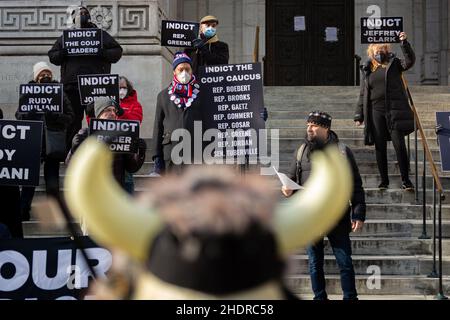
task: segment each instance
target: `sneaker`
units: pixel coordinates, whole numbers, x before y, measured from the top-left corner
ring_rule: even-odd
[[[378,186],[379,190],[387,190],[389,187],[389,183],[385,183],[383,182]]]
[[[409,191],[414,191],[414,186],[411,181],[404,181],[402,184],[402,190]]]

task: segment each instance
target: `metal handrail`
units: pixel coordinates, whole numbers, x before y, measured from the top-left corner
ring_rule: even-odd
[[[425,136],[421,122],[410,91],[406,79],[402,76],[402,80],[407,93],[411,109],[414,115],[415,133],[415,167],[416,189],[416,202],[418,202],[418,164],[417,131],[419,131],[423,148],[423,178],[422,182],[423,198],[423,219],[422,234],[418,239],[429,239],[426,233],[426,193],[427,189],[426,182],[426,162],[429,162],[433,179],[433,244],[433,269],[429,277],[436,277],[436,237],[439,241],[438,263],[439,269],[437,275],[439,279],[439,286],[436,298],[440,300],[444,300],[448,299],[444,294],[443,290],[442,279],[443,274],[442,271],[442,202],[445,198],[443,187],[438,173],[436,164],[433,159],[426,136]],[[436,188],[439,193],[438,226],[438,232],[436,235]]]

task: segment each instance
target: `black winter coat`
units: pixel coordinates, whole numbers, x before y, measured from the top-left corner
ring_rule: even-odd
[[[386,69],[385,84],[386,100],[385,104],[386,108],[386,118],[389,131],[396,130],[400,131],[407,135],[414,131],[414,116],[408,101],[408,97],[401,78],[402,73],[413,67],[416,59],[415,54],[409,42],[405,41],[400,46],[406,59],[402,60],[396,57],[392,58]],[[363,80],[361,84],[360,94],[355,113],[354,121],[358,121],[365,122],[364,136],[366,145],[374,145],[373,131],[372,108],[370,96],[369,79],[371,72],[371,61],[368,61],[361,69],[363,76]],[[402,97],[395,99],[390,97],[394,91],[396,97]]]
[[[54,114],[51,116],[46,116],[45,114],[35,113],[22,113],[16,110],[15,116],[17,120],[43,121],[45,126],[50,130],[57,131],[63,131],[67,129],[72,123],[74,117],[74,113],[69,100],[63,91],[63,113],[58,114]],[[46,146],[45,143],[45,129],[43,133],[42,150],[42,155],[45,155]],[[54,81],[50,83],[58,84],[60,82]],[[35,81],[30,81],[29,84],[36,83]],[[71,143],[68,141],[66,141],[66,145]]]
[[[74,57],[65,55],[66,49],[63,48],[63,36],[59,37],[51,49],[49,50],[48,55],[51,63],[55,65],[61,66],[61,82],[64,84],[76,84],[78,80],[77,75],[102,74],[110,74],[111,70],[111,63],[115,63],[119,61],[122,56],[122,47],[118,44],[114,38],[109,35],[106,31],[102,30],[103,40],[103,50],[101,51],[101,55],[73,56]]]
[[[361,176],[353,154],[350,148],[346,147],[346,155],[352,170],[354,187],[350,206],[338,224],[332,232],[351,232],[351,220],[356,220],[365,221],[366,213],[365,193],[363,188]],[[311,173],[311,164],[309,154],[310,154],[309,147],[305,140],[306,145],[300,165],[297,160],[297,154],[299,147],[295,152],[294,159],[291,163],[290,169],[288,173],[288,177],[300,185],[304,185]],[[339,143],[339,137],[332,131],[330,131],[330,135],[327,144],[335,144]]]
[[[194,143],[194,121],[203,121],[203,114],[199,97],[195,99],[190,107],[184,109],[178,108],[176,104],[170,100],[170,97],[168,93],[168,87],[159,93],[157,99],[157,103],[155,115],[154,128],[152,142],[152,160],[156,157],[160,157],[167,163],[171,158],[171,154],[173,147],[179,142],[171,142],[172,133],[177,129],[186,129],[191,135],[191,142]],[[194,155],[191,151],[192,157]]]
[[[200,66],[220,65],[224,64],[228,64],[229,60],[229,50],[228,45],[224,42],[219,41],[207,44],[200,49],[186,49],[185,52],[192,59],[193,67],[193,73],[198,76],[198,70]]]

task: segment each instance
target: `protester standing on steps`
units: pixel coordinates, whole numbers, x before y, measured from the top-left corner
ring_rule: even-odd
[[[407,94],[402,79],[403,73],[413,67],[416,59],[415,54],[407,38],[406,33],[400,33],[401,46],[405,60],[398,59],[392,51],[389,44],[370,44],[367,52],[370,59],[362,68],[363,77],[359,99],[356,110],[354,120],[357,126],[365,125],[364,133],[366,146],[375,144],[377,163],[381,178],[379,188],[383,190],[388,189],[389,185],[387,151],[387,141],[392,141],[400,169],[402,181],[402,189],[409,191],[414,190],[414,186],[409,178],[409,160],[404,137],[414,131],[414,116],[409,104]]]
[[[85,111],[85,107],[81,104],[78,86],[77,75],[102,74],[110,74],[111,70],[111,64],[119,61],[122,56],[122,47],[105,31],[101,30],[103,39],[103,46],[97,55],[72,56],[68,56],[67,49],[63,47],[63,36],[59,37],[48,53],[49,58],[51,63],[61,67],[61,81],[64,85],[65,92],[71,103],[75,116],[74,121],[68,132],[68,141],[72,141],[73,137],[81,129]],[[91,22],[91,17],[87,7],[80,7],[72,13],[73,17],[74,28],[78,29],[91,28],[98,28],[95,24]]]
[[[62,135],[66,137],[66,141],[61,144],[61,148],[64,149],[64,145],[70,147],[70,141],[67,141],[66,131],[72,124],[74,118],[74,114],[70,102],[65,93],[63,93],[63,113],[57,113],[48,112],[40,114],[34,111],[23,113],[16,111],[16,119],[21,120],[42,121],[44,125],[44,129],[42,143],[41,160],[44,164],[44,177],[45,181],[46,195],[59,199],[60,198],[59,189],[59,176],[60,162],[64,161],[67,152],[61,150],[56,154],[50,151],[55,149],[55,143],[59,145],[59,142],[51,139],[47,139],[46,135],[50,135],[54,133]],[[34,84],[58,84],[59,82],[55,80],[52,71],[46,62],[37,62],[33,68],[33,80],[28,83]],[[35,193],[35,186],[23,186],[21,192],[21,210],[22,220],[26,221],[30,219],[30,213],[32,201]]]
[[[198,70],[200,66],[206,66],[228,64],[229,62],[229,51],[228,44],[219,40],[217,33],[217,27],[219,23],[218,19],[215,16],[209,15],[202,18],[200,22],[200,33],[199,38],[193,41],[193,49],[186,49],[185,52],[192,60],[193,71],[194,75],[198,75]]]
[[[289,178],[296,182],[300,185],[304,185],[310,175],[314,162],[311,162],[311,154],[329,145],[337,145],[344,158],[345,156],[351,165],[353,176],[353,194],[350,200],[350,205],[342,218],[332,231],[327,234],[329,241],[336,259],[337,264],[340,270],[341,284],[344,300],[357,300],[357,292],[355,282],[355,275],[351,256],[352,254],[351,243],[349,235],[350,231],[357,232],[361,231],[364,224],[366,212],[365,195],[359,170],[351,150],[341,142],[335,132],[331,130],[332,117],[325,112],[315,111],[309,114],[307,121],[307,133],[304,143],[296,150],[292,164],[288,173]],[[324,266],[324,247],[323,238],[316,243],[307,248],[309,259],[309,269],[312,287],[314,294],[314,300],[328,300],[325,283]],[[282,192],[284,196],[289,197],[293,195],[293,191],[283,187]]]

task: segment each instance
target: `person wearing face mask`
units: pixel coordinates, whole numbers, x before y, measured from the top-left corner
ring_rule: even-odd
[[[144,139],[138,139],[138,149],[137,153],[132,154],[114,153],[113,168],[113,173],[116,180],[126,191],[128,191],[126,187],[126,172],[135,173],[141,168],[145,160],[145,155],[147,147]],[[94,118],[108,120],[119,120],[117,113],[118,108],[117,104],[114,100],[107,97],[101,97],[94,102]],[[89,135],[89,128],[83,128],[75,135],[72,142],[71,149],[66,160],[67,165],[69,163],[73,155],[81,144],[84,142]]]
[[[38,114],[34,111],[23,113],[17,111],[15,115],[17,120],[23,120],[42,121],[47,130],[56,131],[66,131],[73,121],[74,115],[69,99],[63,93],[63,113],[57,113],[48,112]],[[46,151],[47,147],[46,143],[45,134],[45,129],[42,142],[41,160],[44,164],[44,175],[46,191],[47,196],[59,197],[59,172],[60,162],[65,159],[55,159],[46,155]],[[58,81],[54,80],[52,71],[46,62],[37,62],[33,68],[33,80],[28,83],[48,83],[58,84]],[[35,193],[35,187],[22,187],[21,194],[21,211],[22,219],[25,221],[30,219],[31,204]],[[70,145],[69,141],[66,141],[66,145]]]
[[[155,162],[154,173],[160,174],[166,171],[180,170],[182,166],[175,165],[171,155],[172,149],[179,143],[176,141],[172,141],[172,135],[176,129],[186,129],[191,135],[191,150],[191,154],[190,159],[192,164],[194,156],[194,143],[200,143],[194,140],[194,121],[202,121],[202,114],[201,105],[199,97],[200,93],[200,87],[193,73],[192,66],[192,61],[187,54],[180,52],[176,52],[173,62],[173,79],[169,87],[161,91],[158,96],[154,124],[152,158]]]
[[[200,66],[205,66],[227,64],[229,63],[229,49],[227,43],[220,41],[217,34],[217,27],[219,23],[218,19],[212,15],[208,15],[201,19],[200,24],[200,34],[199,38],[193,41],[193,48],[186,49],[185,52],[192,59],[193,71],[194,75],[198,75],[198,70]]]
[[[49,58],[51,63],[61,67],[61,81],[64,85],[66,94],[71,102],[75,115],[74,122],[67,132],[69,141],[71,141],[74,135],[81,129],[85,111],[85,107],[81,105],[78,87],[77,75],[102,74],[110,74],[111,70],[111,64],[119,61],[122,56],[122,48],[114,38],[109,35],[106,31],[99,29],[102,33],[103,41],[103,46],[97,55],[68,56],[67,49],[63,47],[63,36],[58,38],[48,53]],[[91,22],[91,17],[86,7],[80,7],[73,12],[73,24],[72,28],[77,29],[92,28],[97,29],[97,26]]]
[[[400,36],[402,50],[404,55],[404,60],[400,59],[393,54],[389,44],[370,44],[368,50],[369,61],[362,67],[363,79],[354,119],[356,125],[360,126],[365,122],[364,135],[366,145],[375,145],[377,163],[381,179],[379,190],[387,190],[389,186],[387,152],[387,141],[392,141],[400,169],[402,181],[401,189],[408,191],[414,191],[414,186],[409,178],[409,160],[404,137],[414,131],[414,116],[409,104],[407,94],[402,79],[402,73],[413,67],[416,59],[415,54],[407,38],[406,33],[402,32]]]

